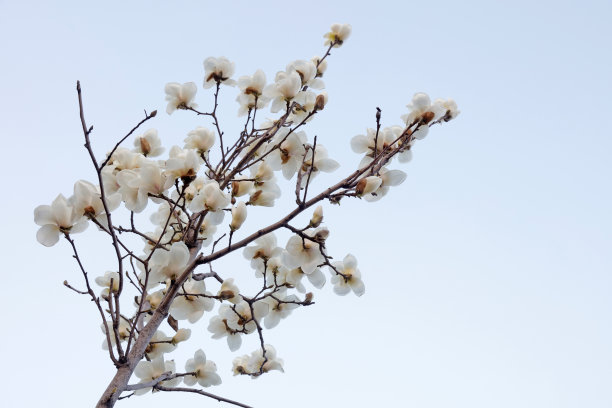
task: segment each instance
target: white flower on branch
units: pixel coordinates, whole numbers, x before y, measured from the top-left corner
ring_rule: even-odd
[[[381,186],[382,182],[382,178],[377,176],[368,176],[360,179],[355,188],[355,191],[358,196],[363,196],[374,192]]]
[[[129,323],[123,319],[120,319],[116,334],[116,336],[113,328],[113,324],[112,320],[106,321],[106,326],[103,322],[101,325],[101,330],[105,335],[104,339],[102,343],[102,349],[108,350],[108,344],[106,336],[106,330],[108,327],[109,333],[109,338],[111,343],[111,347],[116,347],[116,337],[118,337],[120,342],[127,341],[130,335],[131,327]]]
[[[74,186],[74,195],[68,200],[72,203],[76,215],[81,215],[93,218],[107,228],[107,218],[99,187],[91,183],[84,180],[78,180]],[[108,210],[111,212],[117,208],[121,202],[121,198],[120,194],[111,194],[105,193]]]
[[[160,356],[149,361],[144,360],[139,362],[134,371],[134,374],[140,379],[140,383],[147,383],[155,380],[165,373],[175,373],[175,364],[173,360],[165,361],[163,355]],[[181,378],[177,377],[169,380],[160,381],[158,385],[169,387],[177,386],[181,382]],[[144,387],[146,388],[141,388],[134,391],[135,395],[142,395],[152,390],[152,387]]]
[[[176,82],[172,82],[165,85],[166,100],[168,103],[166,110],[168,114],[172,114],[176,109],[197,108],[198,105],[193,102],[197,91],[197,85],[193,82],[189,82],[182,84]]]
[[[238,80],[238,85],[241,92],[236,99],[240,105],[238,116],[245,115],[249,110],[254,108],[261,109],[265,107],[269,103],[270,99],[262,94],[266,84],[266,77],[264,72],[260,69],[258,69],[253,76],[241,76]]]
[[[317,144],[314,153],[312,148],[308,149],[306,156],[302,164],[301,170],[304,174],[302,181],[302,187],[304,187],[308,181],[310,175],[311,180],[321,172],[331,173],[340,167],[339,162],[328,157],[328,153],[326,149],[323,145]],[[314,162],[313,159],[313,153],[314,155]]]
[[[191,323],[197,322],[203,315],[205,311],[211,311],[214,306],[214,300],[211,293],[206,291],[205,282],[199,281],[189,280],[183,284],[182,289],[179,294],[175,299],[170,308],[170,313],[176,320],[187,320]]]
[[[104,297],[108,296],[111,291],[116,293],[119,289],[120,280],[118,272],[108,271],[104,275],[95,278],[95,283],[99,286],[104,288],[99,296]]]
[[[349,254],[340,262],[336,262],[332,265],[342,274],[338,274],[337,272],[330,268],[330,272],[332,275],[331,282],[334,286],[334,292],[339,295],[345,295],[352,290],[357,296],[363,295],[365,291],[365,286],[361,278],[361,274],[357,266],[357,260],[353,255]]]
[[[227,337],[227,344],[231,351],[236,351],[242,344],[241,334],[249,334],[255,331],[257,327],[254,319],[260,320],[268,313],[269,307],[267,303],[260,301],[253,304],[253,314],[250,306],[245,300],[234,305],[230,306],[226,304],[222,304],[219,308],[218,315],[211,318],[208,329],[213,334],[212,338],[216,339],[220,338]]]
[[[325,260],[322,254],[323,249],[318,242],[315,242],[313,237],[316,234],[312,231],[304,231],[305,238],[301,237],[297,235],[293,235],[288,241],[286,246],[286,250],[282,255],[283,262],[289,269],[300,268],[307,274],[310,274],[316,269],[318,265],[323,264]]]
[[[278,247],[276,237],[273,233],[269,233],[253,241],[253,245],[249,245],[243,250],[243,254],[246,259],[250,260],[252,268],[256,270],[263,269],[263,264],[273,257],[280,256],[282,252],[282,248]]]
[[[189,259],[189,251],[184,242],[176,242],[171,245],[170,250],[160,249],[156,250],[152,256],[150,261],[151,275],[149,278],[149,282],[159,282],[167,280],[165,279],[175,280],[183,273]]]
[[[306,151],[304,146],[308,143],[306,133],[302,131],[292,133],[287,136],[288,130],[280,130],[277,134],[272,143],[276,144],[280,143],[279,148],[272,151],[265,160],[272,170],[282,170],[283,176],[289,181],[300,167]]]
[[[237,82],[231,79],[235,69],[235,64],[224,57],[215,58],[213,57],[209,57],[204,60],[205,77],[203,87],[206,89],[210,88],[218,82],[230,86],[234,86]]]
[[[184,149],[193,149],[197,151],[200,155],[208,152],[215,143],[216,137],[214,132],[206,128],[202,127],[198,127],[188,133],[188,137],[183,141],[185,142]]]
[[[315,64],[313,61],[303,60],[297,60],[287,65],[286,72],[289,73],[293,71],[297,72],[301,80],[302,86],[307,86],[313,89],[320,89],[324,88],[324,83],[321,79],[316,77],[317,75],[317,69]]]
[[[233,370],[234,375],[246,374],[256,378],[261,374],[274,370],[284,372],[282,359],[278,358],[275,348],[269,344],[264,345],[266,351],[265,358],[262,349],[258,349],[249,355],[244,355],[236,358],[233,362]]]
[[[316,66],[318,65],[317,69],[317,73],[316,76],[318,77],[322,77],[325,72],[326,71],[328,66],[328,62],[327,59],[321,61],[321,57],[317,56],[316,56],[311,59],[311,60],[315,65]]]
[[[230,201],[230,197],[220,189],[219,184],[215,181],[211,181],[205,185],[192,200],[189,207],[192,212],[200,212],[206,210],[213,212],[220,211],[221,219],[223,213],[222,209],[229,205]]]
[[[286,104],[294,98],[300,90],[302,86],[302,82],[300,76],[295,70],[288,73],[281,71],[276,74],[274,83],[267,86],[264,90],[264,95],[272,100],[272,104],[270,110],[274,113],[279,111],[285,108]]]
[[[45,246],[49,247],[55,245],[59,240],[60,233],[78,233],[83,231],[88,227],[87,219],[77,213],[74,208],[64,196],[59,194],[51,205],[42,205],[35,208],[34,213],[34,222],[41,227],[37,233],[37,238],[38,242]]]
[[[151,339],[145,351],[145,352],[149,359],[155,359],[163,356],[163,354],[172,352],[176,349],[176,345],[172,337],[167,336],[163,331],[157,330]]]
[[[376,201],[386,195],[390,187],[399,185],[403,183],[407,177],[406,173],[400,170],[389,170],[383,167],[380,171],[380,175],[381,183],[379,187],[375,190],[363,196],[364,199],[371,202]]]
[[[140,136],[135,138],[134,143],[134,151],[143,155],[147,157],[156,157],[160,155],[164,152],[165,148],[163,148],[156,129],[148,129],[144,134]]]
[[[194,149],[182,149],[177,146],[173,146],[170,151],[170,156],[166,163],[166,171],[174,177],[177,178],[183,178],[187,180],[194,180],[202,163],[202,160]]]
[[[329,32],[324,35],[325,41],[325,46],[329,45],[334,42],[336,42],[335,47],[340,47],[346,39],[350,36],[352,28],[350,24],[346,24],[334,23],[331,27]]]
[[[298,307],[299,298],[295,295],[286,295],[286,289],[280,290],[262,300],[269,305],[269,312],[264,319],[264,325],[266,329],[271,329],[278,325],[279,322],[290,315],[292,310]]]
[[[184,383],[189,386],[195,385],[196,383],[203,387],[208,387],[221,384],[221,379],[217,372],[217,368],[214,362],[206,359],[206,356],[203,350],[199,349],[194,353],[194,358],[187,360],[185,367],[186,372],[194,374],[184,377]]]

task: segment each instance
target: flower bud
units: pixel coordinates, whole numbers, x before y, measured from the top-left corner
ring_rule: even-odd
[[[230,226],[231,230],[234,231],[240,228],[246,218],[247,214],[246,204],[241,201],[234,207],[233,207],[231,211],[232,215],[232,220]]]
[[[382,183],[382,178],[375,176],[370,176],[361,179],[357,184],[355,190],[358,196],[360,196],[371,193],[375,191],[379,188]]]
[[[311,304],[312,302],[313,297],[313,293],[311,292],[307,292],[309,293],[306,293],[304,301],[305,304]]]
[[[320,225],[323,219],[323,212],[322,207],[320,204],[315,210],[312,217],[310,221],[310,227],[316,228]]]

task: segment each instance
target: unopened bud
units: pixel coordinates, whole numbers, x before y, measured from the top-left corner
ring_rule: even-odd
[[[309,304],[312,303],[313,295],[313,293],[311,292],[307,292],[309,293],[306,293],[304,301],[305,304]]]
[[[240,228],[246,218],[247,214],[246,204],[241,201],[236,206],[232,208],[231,212],[232,216],[232,220],[230,226],[231,230],[234,231]]]
[[[314,227],[314,228],[318,227],[321,223],[323,219],[323,213],[322,206],[319,205],[315,210],[312,217],[310,221],[310,227]]]
[[[155,110],[151,112],[149,116],[151,117],[151,118],[156,116],[157,114],[157,110]]]
[[[370,176],[362,179],[358,182],[355,189],[356,193],[360,196],[371,193],[375,191],[379,188],[382,183],[382,178],[375,176]]]

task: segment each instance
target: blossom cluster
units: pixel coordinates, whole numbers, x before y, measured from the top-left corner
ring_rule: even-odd
[[[232,373],[257,377],[272,370],[283,371],[283,363],[273,346],[264,343],[263,332],[277,326],[298,308],[313,305],[313,290],[324,288],[328,273],[334,293],[362,295],[366,292],[354,255],[348,254],[340,261],[332,261],[326,243],[330,233],[324,221],[322,200],[337,204],[343,199],[353,197],[376,202],[406,179],[404,171],[388,168],[396,157],[401,164],[411,160],[413,143],[425,137],[430,126],[451,120],[459,114],[454,100],[431,99],[424,93],[415,94],[400,125],[381,128],[378,114],[376,128],[351,138],[351,150],[363,156],[356,170],[341,182],[308,201],[308,187],[319,173],[336,171],[340,166],[316,138],[311,139],[302,128],[327,106],[328,98],[322,78],[327,68],[330,49],[341,46],[351,34],[350,24],[334,24],[325,36],[326,53],[321,57],[292,61],[268,83],[263,70],[235,78],[235,64],[225,57],[205,58],[203,88],[214,90],[214,111],[198,112],[196,82],[168,83],[165,87],[167,114],[185,110],[212,120],[212,128],[201,123],[186,134],[182,145],[171,146],[165,159],[160,158],[166,151],[155,128],[134,137],[131,149],[118,144],[101,162],[94,162],[98,175],[98,185],[81,179],[75,183],[73,195],[67,198],[60,194],[51,204],[35,208],[34,219],[40,227],[36,239],[45,246],[55,245],[63,234],[71,243],[78,261],[78,256],[72,235],[84,230],[90,222],[113,239],[118,261],[117,269],[99,274],[93,281],[102,288],[98,295],[93,294],[83,268],[88,290],[79,293],[90,294],[103,315],[104,350],[126,357],[125,349],[141,345],[144,358],[133,371],[141,382],[131,386],[136,394],[176,386],[182,381],[189,386],[208,387],[222,383],[216,366],[200,348],[185,364],[185,373],[177,373],[174,361],[165,357],[191,336],[191,329],[178,326],[197,323],[208,313],[207,330],[213,339],[225,339],[231,352],[240,349],[244,337],[256,332],[261,348],[234,360]],[[282,194],[277,175],[295,185],[296,211],[280,221],[237,242],[232,241],[256,207],[273,207]],[[214,271],[211,262],[240,248],[262,288],[254,295],[241,292],[235,280]],[[248,116],[238,138],[230,141],[220,129],[216,112],[220,89],[237,86],[238,116]],[[115,226],[110,214],[122,205],[130,215],[130,226]],[[134,216],[150,208],[151,231],[143,232],[135,226]],[[128,248],[120,234],[130,234],[143,240],[142,252]],[[300,229],[289,224],[297,214],[312,210],[310,221]],[[121,295],[128,289],[134,292],[131,317],[126,313],[127,305],[119,307]],[[267,108],[279,118],[255,123],[256,112]],[[289,230],[291,236],[279,244],[277,229]],[[170,336],[160,329],[163,315],[174,334]],[[153,327],[149,339],[142,336],[143,328]],[[208,265],[209,272],[196,273],[198,265]],[[209,246],[213,249],[208,257],[198,251]],[[86,132],[86,147],[92,152]]]

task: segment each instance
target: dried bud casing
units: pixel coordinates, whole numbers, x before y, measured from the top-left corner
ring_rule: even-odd
[[[317,96],[315,101],[314,110],[317,111],[323,110],[327,101],[327,95],[326,93],[323,93],[318,95]]]
[[[355,189],[356,193],[360,196],[365,195],[371,193],[375,191],[379,188],[382,183],[382,179],[377,176],[370,176],[362,179],[358,182]]]
[[[141,137],[140,139],[139,137],[140,147],[142,152],[145,156],[149,154],[151,151],[151,146],[149,142],[143,137]]]
[[[424,113],[423,114],[421,118],[422,123],[427,124],[432,120],[435,116],[434,112],[429,111]]]
[[[323,227],[318,231],[315,234],[313,238],[315,239],[315,241],[321,242],[326,240],[329,236],[329,232],[330,233],[328,229]]]
[[[223,290],[217,295],[223,300],[227,300],[232,298],[236,295],[235,294],[232,290]]]

